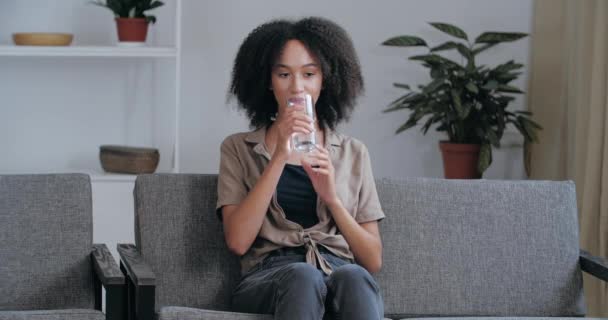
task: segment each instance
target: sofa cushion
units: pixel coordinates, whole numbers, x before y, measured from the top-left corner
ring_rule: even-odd
[[[387,218],[380,225],[384,247],[382,271],[376,275],[383,294],[386,314],[414,316],[579,316],[584,314],[581,273],[578,265],[579,255],[577,213],[575,189],[573,182],[464,180],[451,180],[424,178],[411,178],[402,180],[383,179],[377,182],[378,193]]]
[[[0,310],[10,310],[87,308],[94,309],[94,296],[91,263],[89,256],[92,246],[92,211],[91,188],[89,176],[81,174],[59,174],[55,175],[0,175],[0,289]]]
[[[403,318],[399,320],[580,320],[580,317],[427,317],[423,318]],[[604,320],[608,319],[608,318],[583,318],[586,320]]]
[[[272,320],[274,316],[270,315],[250,314],[230,312],[216,311],[182,307],[162,307],[159,316],[158,320]]]
[[[217,198],[217,175],[156,174],[152,175],[140,175],[135,182],[135,212],[136,244],[142,254],[144,259],[151,267],[156,275],[155,306],[157,312],[162,306],[184,306],[217,310],[229,310],[232,291],[240,277],[240,268],[237,257],[230,252],[225,244],[222,225],[215,214],[215,206]]]
[[[163,307],[160,311],[158,320],[273,320],[273,315],[252,314],[219,311],[182,307]]]
[[[100,311],[89,309],[66,309],[64,310],[45,310],[23,311],[0,311],[0,320],[105,320],[104,314]]]

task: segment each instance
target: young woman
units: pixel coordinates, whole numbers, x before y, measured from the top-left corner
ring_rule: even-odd
[[[363,81],[357,56],[347,32],[333,22],[320,18],[307,18],[297,21],[277,20],[259,26],[246,37],[235,58],[230,92],[246,112],[255,131],[235,134],[225,138],[221,148],[217,211],[223,221],[225,240],[229,249],[240,256],[243,276],[233,295],[233,311],[274,314],[276,319],[322,319],[326,313],[340,319],[383,319],[383,304],[379,288],[371,274],[380,270],[382,263],[382,245],[377,222],[385,217],[378,199],[367,148],[360,141],[335,132],[336,125],[348,118],[363,87]],[[291,140],[293,134],[315,134],[317,146],[313,152],[303,153],[294,150]],[[314,116],[309,118],[304,111],[303,98],[310,93],[314,102]]]

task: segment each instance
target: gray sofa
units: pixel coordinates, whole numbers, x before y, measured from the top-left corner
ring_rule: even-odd
[[[384,247],[384,263],[381,272],[375,275],[383,292],[386,317],[393,319],[447,317],[553,317],[566,318],[583,316],[585,312],[581,270],[587,271],[604,280],[608,280],[607,260],[591,257],[579,249],[575,185],[569,182],[527,181],[453,180],[412,178],[403,180],[377,179],[378,194],[387,217],[380,224]],[[128,279],[130,317],[136,319],[186,320],[191,319],[273,319],[268,315],[237,314],[229,312],[231,290],[239,279],[238,260],[226,249],[221,225],[215,214],[217,175],[157,174],[138,176],[135,187],[135,224],[136,244],[120,244],[121,266]]]
[[[105,244],[92,244],[93,236],[91,186],[89,176],[81,174],[50,174],[46,175],[0,175],[0,320],[24,320],[28,319],[45,320],[120,320],[126,318],[126,298],[125,279]],[[102,284],[106,290],[106,314],[102,313]]]

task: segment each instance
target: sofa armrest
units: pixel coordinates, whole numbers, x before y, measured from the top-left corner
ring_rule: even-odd
[[[104,286],[115,285],[125,285],[125,278],[118,266],[118,265],[109,250],[105,244],[94,244],[91,254],[94,270],[99,278],[99,279]]]
[[[580,256],[579,260],[580,264],[582,270],[604,281],[608,282],[608,261],[604,258],[594,256],[588,252],[580,249]]]
[[[106,296],[106,320],[125,320],[127,315],[126,300],[126,292],[125,279],[112,255],[105,244],[94,244],[91,253],[91,258],[94,274],[95,300],[95,308],[101,310],[102,301],[101,296],[102,292],[101,285],[105,288]]]
[[[141,254],[135,245],[131,244],[118,244],[117,249],[120,256],[120,269],[126,277],[127,294],[128,298],[127,308],[128,320],[136,320],[154,319],[155,307],[155,286],[156,278],[152,269],[144,260]]]

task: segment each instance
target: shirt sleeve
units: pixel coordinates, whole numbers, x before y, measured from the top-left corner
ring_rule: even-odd
[[[238,205],[247,196],[247,189],[244,180],[244,170],[238,155],[234,140],[229,137],[222,142],[220,150],[220,163],[218,179],[218,197],[216,207],[216,213],[219,219],[222,220],[222,207],[226,205]]]
[[[359,192],[359,198],[357,212],[355,219],[358,223],[368,222],[382,220],[385,216],[380,204],[379,198],[377,192],[374,178],[371,166],[371,162],[367,148],[363,145],[361,149],[360,158],[361,156],[361,180],[362,178],[361,188]]]

